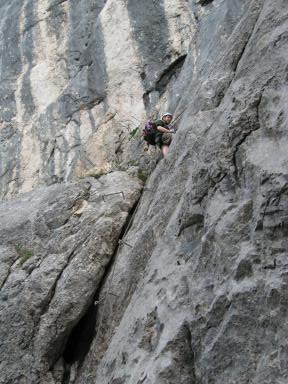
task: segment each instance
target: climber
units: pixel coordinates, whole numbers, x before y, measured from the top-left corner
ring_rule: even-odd
[[[171,113],[167,112],[165,113],[164,113],[161,120],[157,120],[155,123],[157,132],[155,134],[155,141],[156,145],[160,148],[164,157],[167,156],[170,144],[171,144],[172,138],[172,133],[175,133],[175,131],[170,125],[173,119],[173,115]]]
[[[164,157],[168,155],[169,146],[172,140],[172,133],[176,132],[170,124],[171,124],[173,117],[172,113],[167,112],[163,114],[161,119],[154,122],[147,122],[143,130],[144,140],[150,145],[156,145],[160,148],[162,153]]]

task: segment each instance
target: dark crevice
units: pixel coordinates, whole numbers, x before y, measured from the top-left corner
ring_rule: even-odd
[[[247,38],[246,42],[244,43],[243,47],[240,52],[236,59],[234,64],[233,69],[236,75],[239,65],[240,62],[243,56],[246,51],[246,49],[249,43],[250,42],[254,32],[259,19],[261,14],[262,8],[259,11],[259,12],[253,27],[251,31],[251,32]]]
[[[213,185],[210,184],[210,187],[199,197],[195,200],[195,204],[199,204],[201,207],[201,205],[203,201],[209,194],[210,189],[213,188],[211,193],[213,194],[215,191],[217,187],[228,175],[229,174],[225,172],[223,175],[222,173],[218,180],[213,182]]]
[[[123,238],[132,224],[131,220],[134,215],[141,197],[140,197],[131,209],[120,234],[117,246],[105,270],[105,272],[101,280],[95,293],[91,304],[84,315],[72,330],[69,336],[63,355],[64,360],[67,364],[66,365],[70,366],[76,362],[78,362],[78,367],[80,368],[89,350],[94,338],[96,335],[96,327],[98,315],[98,303],[103,301],[103,294],[100,298],[104,287],[112,269],[119,251],[120,243]],[[65,376],[69,375],[67,371]]]
[[[95,336],[95,329],[97,313],[97,307],[94,303],[96,299],[95,299],[88,309],[85,314],[71,331],[70,335],[63,353],[63,357],[66,363],[71,364],[78,361],[81,365],[90,348],[92,341]],[[98,289],[95,296],[100,296],[99,295]]]
[[[144,104],[146,110],[150,110],[149,109],[150,100],[149,95],[151,91],[147,91],[149,92],[145,92],[143,96],[143,100]]]
[[[232,69],[234,73],[234,75],[229,85],[229,87],[232,81],[233,81],[238,70],[238,69],[240,62],[246,51],[246,49],[250,41],[253,34],[261,12],[260,11],[257,19],[252,30],[243,46],[241,50],[235,59],[232,64]]]
[[[54,163],[54,158],[56,146],[57,142],[55,138],[53,141],[52,148],[49,155],[47,162],[49,165],[51,161],[52,162]]]
[[[180,237],[183,232],[187,229],[193,227],[203,228],[204,224],[204,216],[201,214],[197,214],[197,213],[193,215],[192,215],[185,220],[185,221],[180,223],[179,229],[177,235],[177,237]]]
[[[146,109],[149,109],[150,99],[149,101],[149,96],[151,92],[156,91],[158,92],[160,98],[166,90],[169,83],[173,77],[177,78],[184,64],[187,55],[186,54],[179,57],[168,66],[163,72],[160,77],[156,82],[155,86],[144,93],[143,98]],[[144,82],[145,79],[145,73],[141,73],[141,77]]]
[[[190,328],[188,323],[185,323],[184,328],[184,329],[186,332],[186,338],[188,346],[187,357],[188,363],[191,368],[191,382],[195,382],[196,384],[196,379],[195,360],[195,355],[193,347],[193,340]],[[190,356],[190,361],[189,359]]]
[[[6,283],[11,273],[11,270],[13,266],[15,263],[16,262],[17,262],[17,258],[16,260],[15,259],[9,267],[9,269],[6,276],[5,277],[1,286],[0,287],[0,291],[2,290]]]
[[[156,91],[158,91],[160,95],[164,93],[166,89],[168,84],[173,76],[177,77],[179,74],[182,68],[185,61],[187,55],[185,54],[176,59],[174,62],[165,69],[160,78],[156,83]]]
[[[232,77],[226,87],[222,90],[222,94],[218,96],[220,96],[219,102],[217,103],[216,107],[218,107],[221,103],[235,78],[237,74],[241,60],[246,52],[246,49],[251,40],[252,37],[259,19],[261,14],[261,9],[260,9],[257,17],[252,29],[243,45],[243,46],[239,53],[233,60],[231,64],[231,68],[234,73]]]
[[[205,6],[213,2],[213,0],[199,0],[198,3],[199,5],[204,6]]]
[[[70,368],[65,365],[64,370],[63,378],[62,379],[62,383],[60,384],[69,384],[70,382]]]
[[[47,12],[51,11],[54,7],[57,7],[63,3],[69,1],[67,0],[59,0],[59,1],[53,4],[47,8]]]

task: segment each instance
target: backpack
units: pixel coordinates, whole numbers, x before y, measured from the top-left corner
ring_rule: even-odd
[[[142,131],[142,135],[144,140],[149,144],[152,145],[156,145],[155,140],[156,125],[154,122],[150,121],[148,121],[145,125]]]

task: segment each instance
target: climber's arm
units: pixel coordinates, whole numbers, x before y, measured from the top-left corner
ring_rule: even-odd
[[[161,126],[157,126],[157,130],[162,133],[170,133],[170,130],[165,128]]]

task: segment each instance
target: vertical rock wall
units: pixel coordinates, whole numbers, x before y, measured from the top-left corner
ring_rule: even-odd
[[[245,384],[283,384],[287,382],[287,239],[287,97],[288,8],[285,0],[237,0],[81,1],[4,2],[1,6],[1,140],[0,164],[2,197],[7,197],[40,186],[64,181],[63,185],[42,189],[59,193],[60,206],[47,202],[41,214],[39,206],[29,204],[29,197],[44,193],[35,191],[17,202],[3,203],[4,212],[15,204],[22,208],[12,218],[7,214],[3,225],[1,250],[2,280],[1,297],[3,340],[1,346],[9,358],[1,359],[2,383],[101,384]],[[161,160],[147,182],[131,223],[115,258],[113,254],[129,211],[138,198],[140,185],[131,169],[128,173],[114,173],[91,183],[101,190],[119,192],[118,187],[128,188],[129,204],[124,204],[120,197],[108,207],[99,201],[87,210],[77,199],[87,200],[87,187],[66,183],[70,179],[101,170],[107,172],[119,164],[150,161],[136,140],[130,140],[129,131],[148,115],[167,108],[182,114],[168,157]],[[18,258],[28,257],[26,239],[32,220],[25,221],[27,204],[50,229],[48,240],[44,231],[35,237],[35,245],[50,243],[37,257],[27,261]],[[36,273],[33,266],[38,259],[54,271],[60,269],[60,281],[51,297],[50,272],[42,281],[49,286],[28,290]],[[53,247],[62,249],[55,239],[74,235],[75,226],[78,230],[77,245],[85,243],[89,232],[90,245],[75,251],[70,242],[56,261]],[[15,311],[18,301],[28,293],[36,300],[27,316],[39,325],[23,327],[21,314],[27,315],[26,308]],[[75,252],[66,267],[74,271],[73,280],[81,285],[80,294],[57,263],[68,258],[70,245]],[[86,263],[77,280],[77,268],[99,247],[103,251],[97,260]],[[10,343],[13,327],[19,327],[18,339],[25,340],[13,349]],[[25,249],[15,248],[14,226]],[[79,215],[82,228],[71,210],[75,204],[83,215]],[[23,371],[19,377],[15,364],[20,355]],[[99,280],[90,276],[90,268],[98,274]],[[71,268],[74,259],[80,262]]]
[[[42,1],[5,1],[1,6],[1,65],[0,69],[1,95],[1,149],[0,153],[1,197],[7,197],[16,193],[30,191],[33,187],[65,181],[97,171],[114,169],[122,162],[139,158],[139,143],[134,140],[131,145],[129,132],[146,120],[145,107],[150,112],[166,89],[167,82],[173,74],[162,84],[161,79],[174,63],[182,64],[188,48],[191,33],[190,14],[186,1],[149,3],[96,0]]]
[[[287,83],[287,7],[284,2],[266,1],[238,2],[214,1],[200,5],[190,1],[190,7],[197,25],[184,66],[170,94],[170,103],[185,111],[168,158],[163,160],[152,175],[144,191],[141,204],[133,225],[126,238],[131,247],[123,248],[118,258],[111,288],[107,283],[102,292],[111,292],[106,307],[102,304],[104,315],[98,336],[84,362],[75,361],[78,372],[77,383],[226,383],[283,383],[287,381],[284,335],[287,331],[286,311],[287,293],[287,244],[286,240],[287,194],[287,110],[285,102]],[[181,95],[180,103],[176,98],[178,91]]]

